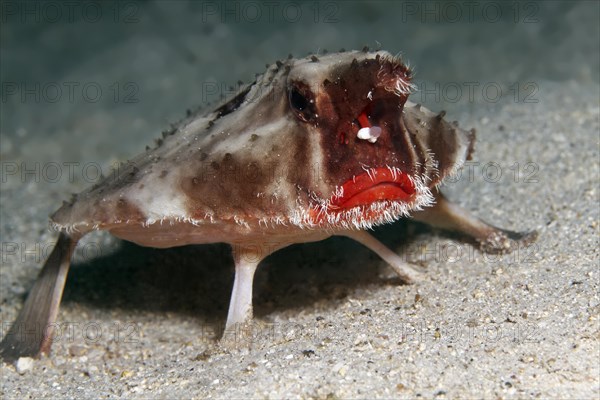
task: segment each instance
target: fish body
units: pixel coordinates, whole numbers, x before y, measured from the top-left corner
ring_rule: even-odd
[[[55,250],[48,259],[17,320],[0,345],[0,353],[6,359],[49,352],[52,332],[38,340],[19,337],[18,330],[30,322],[45,326],[55,322],[71,254],[78,240],[92,230],[105,230],[120,238],[145,246],[164,248],[193,244],[223,242],[231,244],[236,266],[234,285],[226,327],[250,323],[252,316],[252,283],[254,272],[260,261],[274,251],[294,243],[318,241],[336,234],[353,238],[377,253],[391,265],[401,278],[408,282],[418,279],[419,273],[366,232],[372,227],[410,216],[434,225],[466,233],[478,240],[488,251],[507,251],[515,240],[530,240],[533,235],[524,235],[492,227],[445,200],[438,190],[439,185],[471,156],[476,135],[444,120],[444,113],[437,114],[407,100],[412,90],[411,71],[400,59],[385,52],[352,51],[275,62],[253,82],[242,87],[234,96],[210,111],[193,113],[179,123],[151,149],[122,165],[110,176],[67,202],[51,216],[51,224],[60,234]]]

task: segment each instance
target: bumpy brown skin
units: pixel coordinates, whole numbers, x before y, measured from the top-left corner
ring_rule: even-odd
[[[474,135],[457,128],[422,107],[406,103],[409,91],[410,71],[397,59],[386,53],[347,52],[327,55],[315,60],[309,58],[273,64],[254,84],[240,90],[240,94],[208,114],[189,116],[157,147],[130,161],[99,185],[79,195],[74,203],[65,205],[52,216],[53,222],[61,229],[84,232],[94,229],[106,229],[125,239],[142,244],[162,247],[203,242],[197,233],[187,241],[178,224],[155,228],[165,237],[164,242],[148,237],[145,224],[160,221],[194,222],[207,229],[206,241],[222,241],[234,234],[242,239],[248,236],[288,232],[283,223],[295,231],[305,227],[293,218],[295,213],[307,212],[320,201],[331,198],[338,186],[364,172],[365,167],[394,167],[434,188],[450,171],[460,166],[469,151]],[[384,132],[376,143],[358,139],[356,119],[367,108],[372,124],[380,126]],[[310,109],[300,114],[290,106],[289,93],[297,89],[309,102]],[[408,204],[408,210],[425,204],[424,199],[414,199],[414,204]],[[397,81],[406,86],[403,94],[394,93]],[[177,243],[172,242],[170,228],[176,231]],[[333,231],[337,226],[326,226]]]
[[[45,327],[55,321],[72,250],[81,236],[94,229],[106,230],[121,238],[146,246],[165,247],[225,241],[233,245],[236,273],[227,325],[250,322],[252,315],[252,278],[259,261],[273,251],[293,243],[320,240],[333,235],[346,235],[362,243],[383,257],[405,281],[416,280],[417,273],[363,229],[393,221],[414,211],[417,219],[436,225],[466,233],[480,242],[486,250],[510,250],[509,239],[521,239],[518,234],[491,227],[446,201],[437,191],[437,185],[469,157],[473,149],[474,131],[464,131],[423,107],[406,101],[410,92],[410,70],[398,59],[385,52],[347,52],[274,63],[253,83],[242,88],[238,94],[209,113],[194,113],[178,124],[157,146],[125,164],[103,182],[79,194],[72,202],[64,204],[52,217],[53,224],[61,233],[55,251],[47,261],[16,322],[0,344],[0,354],[7,360],[49,352],[51,336],[20,335],[25,327]],[[374,186],[400,188],[396,175],[403,175],[403,197],[383,198],[380,189],[370,203],[346,209],[331,207],[331,202],[344,196],[339,187],[351,185],[362,175],[375,179],[388,171],[384,182],[374,181]],[[357,132],[365,122],[381,129],[381,135],[373,142],[357,138]],[[417,211],[425,206],[432,206],[426,211]]]

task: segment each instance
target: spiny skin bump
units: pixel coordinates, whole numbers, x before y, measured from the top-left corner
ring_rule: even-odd
[[[294,243],[321,240],[333,235],[345,235],[368,247],[386,261],[404,282],[418,281],[420,274],[365,230],[407,216],[437,226],[467,234],[480,243],[484,251],[511,251],[511,244],[531,241],[536,235],[525,235],[492,227],[447,201],[436,189],[443,179],[458,169],[473,151],[474,131],[467,132],[443,120],[444,112],[437,114],[407,100],[412,88],[410,70],[398,59],[383,51],[370,53],[365,49],[275,62],[251,84],[241,87],[237,94],[210,112],[188,112],[187,118],[163,133],[156,146],[126,163],[99,184],[77,195],[53,214],[50,222],[60,232],[56,247],[48,258],[18,317],[0,343],[0,354],[6,361],[50,352],[52,328],[55,323],[72,253],[80,237],[93,230],[105,230],[125,240],[152,247],[168,247],[217,242],[231,243],[236,271],[226,327],[234,330],[238,324],[248,325],[252,319],[252,286],[254,273],[260,261],[273,252]],[[37,334],[22,334],[31,327],[39,327]]]

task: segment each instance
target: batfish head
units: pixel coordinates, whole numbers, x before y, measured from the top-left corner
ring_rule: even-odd
[[[390,222],[432,203],[431,189],[438,185],[443,178],[461,166],[472,150],[474,133],[461,130],[443,120],[443,114],[435,114],[420,106],[406,101],[414,87],[411,82],[411,71],[400,59],[380,50],[375,53],[353,52],[306,59],[294,63],[286,80],[288,108],[294,128],[290,129],[290,143],[310,142],[294,146],[297,152],[306,153],[306,161],[295,165],[308,173],[308,179],[297,179],[299,204],[293,220],[299,225],[317,225],[338,228],[367,228],[385,222]]]
[[[228,224],[251,231],[276,227],[337,229],[364,228],[391,221],[432,203],[431,190],[447,175],[460,166],[472,149],[473,135],[460,129],[420,106],[406,102],[412,89],[411,71],[400,59],[382,51],[372,53],[355,51],[292,59],[269,66],[266,72],[211,112],[193,114],[176,126],[160,145],[125,164],[118,174],[80,195],[73,204],[66,204],[52,217],[58,228],[91,227],[110,230],[123,224],[147,226],[157,223]]]

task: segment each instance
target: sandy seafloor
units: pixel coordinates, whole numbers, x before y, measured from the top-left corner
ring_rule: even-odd
[[[426,273],[426,280],[411,286],[401,284],[386,265],[372,253],[344,238],[290,247],[266,259],[255,280],[255,313],[264,333],[250,351],[226,352],[216,346],[216,337],[225,320],[233,269],[225,244],[156,250],[121,242],[106,234],[92,234],[82,242],[69,276],[59,317],[64,328],[50,355],[19,372],[8,364],[1,364],[1,398],[599,398],[600,363],[598,222],[599,218],[599,7],[597,2],[516,3],[496,23],[481,14],[483,6],[496,7],[500,3],[480,3],[471,22],[464,2],[453,3],[463,14],[459,21],[451,21],[448,8],[438,23],[431,14],[420,15],[417,2],[360,4],[355,2],[293,3],[304,13],[294,22],[275,11],[271,21],[265,12],[254,22],[248,11],[218,16],[220,2],[163,2],[106,4],[97,23],[80,9],[70,22],[63,3],[51,2],[64,14],[57,21],[44,9],[25,13],[18,3],[4,2],[1,47],[1,215],[0,316],[3,334],[13,321],[40,268],[39,257],[57,237],[47,229],[47,215],[72,193],[88,187],[96,166],[107,172],[113,163],[138,153],[189,108],[204,104],[215,86],[247,81],[267,63],[287,56],[379,44],[393,53],[402,52],[415,68],[421,89],[411,99],[479,131],[474,163],[456,182],[443,188],[450,198],[497,226],[518,230],[539,230],[539,241],[510,255],[489,257],[454,236],[413,223],[399,223],[379,229],[375,234]],[[503,96],[466,93],[468,82],[502,88]],[[102,95],[66,92],[67,85],[101,87]],[[422,89],[437,87],[439,100]],[[57,98],[53,83],[65,90]],[[67,163],[76,163],[69,177]],[[466,90],[457,97],[452,87]],[[64,173],[54,176],[58,164]]]

